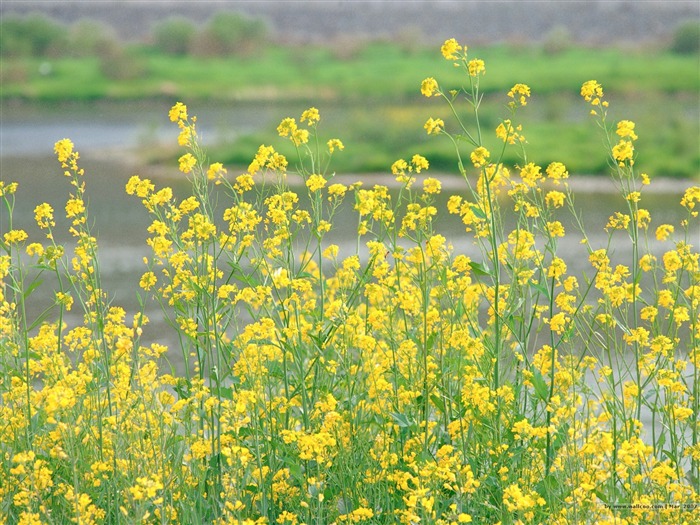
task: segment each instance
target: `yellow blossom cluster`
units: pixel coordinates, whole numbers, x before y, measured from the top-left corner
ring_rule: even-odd
[[[466,188],[441,200],[445,179],[427,177],[414,189],[414,177],[429,169],[429,159],[418,154],[388,166],[399,187],[335,183],[327,161],[343,144],[335,138],[316,149],[320,113],[312,107],[296,119],[283,119],[277,131],[297,146],[297,187],[287,181],[288,160],[271,146],[260,145],[246,172],[230,179],[222,163],[205,164],[193,117],[177,102],[168,115],[180,131],[180,169],[187,174],[193,193],[185,198],[136,174],[127,181],[126,192],[140,200],[150,217],[146,243],[150,250],[139,277],[141,310],[128,313],[102,291],[99,259],[78,152],[66,138],[54,150],[72,185],[65,209],[75,246],[65,249],[54,241],[54,210],[47,202],[34,207],[34,219],[48,240],[37,244],[23,228],[3,232],[0,261],[0,523],[212,523],[216,525],[490,523],[571,525],[581,523],[693,523],[700,496],[695,482],[700,470],[697,382],[700,359],[700,257],[694,244],[700,188],[687,188],[681,199],[682,222],[657,223],[644,208],[643,177],[637,176],[623,147],[611,150],[625,209],[611,212],[602,247],[582,238],[589,260],[572,259],[564,243],[573,234],[564,214],[574,200],[564,163],[507,165],[481,143],[481,132],[460,121],[460,138],[450,135],[441,119],[429,119],[424,129],[453,141]],[[35,272],[54,272],[48,313],[31,320],[26,307],[35,285],[24,270],[27,253]],[[451,38],[440,49],[446,60],[464,65],[474,103],[484,62],[466,59],[467,48]],[[471,242],[454,242],[438,227],[444,211],[458,216]],[[525,148],[519,127],[504,119],[495,132],[504,147]],[[637,136],[633,122],[622,120],[616,128],[617,140],[630,149]],[[529,87],[519,83],[508,93],[513,109],[528,104]],[[602,106],[603,88],[593,80],[582,87],[584,99]],[[0,198],[11,213],[16,185],[0,183]],[[356,219],[350,239],[337,214],[342,207]],[[155,305],[164,322],[152,331],[147,314]],[[423,82],[422,93],[443,95],[432,77]],[[633,243],[625,258],[616,250],[621,236]]]

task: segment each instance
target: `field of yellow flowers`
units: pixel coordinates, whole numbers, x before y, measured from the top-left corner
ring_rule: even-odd
[[[561,217],[576,212],[565,165],[532,163],[517,112],[530,101],[530,87],[517,83],[507,94],[507,113],[496,130],[479,126],[480,85],[487,66],[453,38],[440,49],[446,61],[464,71],[464,87],[452,90],[427,77],[419,88],[424,96],[441,98],[449,111],[424,123],[430,139],[451,141],[464,186],[441,211],[434,206],[442,181],[425,175],[430,163],[420,153],[390,166],[401,190],[333,182],[332,157],[349,154],[340,139],[321,139],[316,108],[280,122],[278,135],[294,145],[298,157],[289,160],[267,144],[259,148],[246,173],[232,177],[221,163],[210,162],[200,145],[196,120],[180,102],[168,114],[179,129],[180,169],[191,183],[192,195],[178,201],[171,190],[134,175],[125,188],[148,209],[150,255],[144,262],[141,311],[128,312],[114,304],[101,282],[98,248],[87,203],[90,183],[71,140],[60,140],[54,149],[70,190],[65,209],[74,243],[68,248],[55,241],[55,210],[46,203],[35,206],[35,220],[46,236],[34,240],[11,222],[17,183],[0,183],[5,210],[0,263],[0,524],[119,523],[310,524],[691,524],[700,521],[700,385],[700,268],[696,240],[700,187],[688,187],[679,204],[679,223],[659,224],[643,206],[649,178],[635,166],[635,124],[630,121],[609,122],[603,86],[591,79],[580,91],[604,137],[612,176],[625,205],[609,215],[605,245],[593,245],[587,238],[582,217],[574,216],[579,231],[566,232]],[[357,217],[355,251],[347,256],[330,240],[340,208],[350,206]],[[470,257],[440,234],[440,213],[458,214],[479,255]],[[574,276],[560,243],[565,235],[577,236],[589,255],[588,270]],[[164,316],[180,344],[142,343],[153,310]],[[38,293],[55,295],[54,306],[35,319],[28,316],[28,305]],[[501,163],[506,148],[519,150],[521,162],[513,167]],[[286,179],[289,172],[303,178],[303,200]],[[168,373],[168,358],[181,353],[183,372]],[[612,254],[620,237],[628,239],[629,252]],[[52,291],[38,285],[43,275],[57,284]],[[82,323],[70,324],[67,311],[80,312]],[[515,228],[506,227],[505,214],[515,214]],[[485,147],[487,135],[500,147]]]

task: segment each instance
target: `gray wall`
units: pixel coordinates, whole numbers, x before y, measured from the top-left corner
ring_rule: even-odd
[[[554,29],[568,33],[573,41],[591,45],[663,43],[669,41],[676,27],[684,21],[700,19],[700,1],[646,0],[533,1],[529,0],[495,1],[436,1],[426,0],[404,1],[379,0],[279,1],[227,1],[222,2],[194,1],[153,2],[145,1],[22,1],[4,0],[0,5],[0,15],[39,11],[69,24],[81,18],[94,18],[112,25],[118,34],[125,39],[140,40],[147,36],[153,24],[172,15],[182,15],[197,23],[204,23],[216,10],[234,10],[263,18],[271,29],[271,34],[283,41],[319,41],[340,36],[365,37],[418,36],[427,43],[438,43],[451,36],[472,44],[543,41]]]

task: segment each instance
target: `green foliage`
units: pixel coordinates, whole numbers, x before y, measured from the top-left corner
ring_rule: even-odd
[[[232,12],[220,12],[213,17],[203,31],[199,32],[191,45],[193,54],[201,56],[249,56],[258,51],[265,40],[266,28],[262,20],[250,18],[241,14]]]
[[[571,35],[568,29],[564,26],[559,25],[552,28],[547,34],[543,43],[543,49],[546,54],[553,55],[557,55],[569,50],[572,46],[572,42]]]
[[[145,75],[147,71],[147,67],[146,63],[138,54],[131,50],[123,48],[117,45],[106,45],[101,51],[99,55],[100,63],[100,72],[105,78],[116,81],[126,81],[130,82]]]
[[[82,57],[100,56],[107,50],[112,49],[118,46],[117,38],[112,28],[102,23],[93,20],[85,19],[77,22],[70,27],[69,34],[68,51],[71,56]]]
[[[180,17],[171,17],[156,25],[153,31],[154,48],[167,55],[186,55],[190,50],[196,34],[196,28],[188,19]]]
[[[0,55],[5,56],[30,56],[34,57],[55,56],[65,50],[67,40],[64,27],[40,14],[31,14],[25,17],[7,16],[0,21]]]
[[[675,53],[680,54],[697,54],[700,50],[700,22],[696,21],[690,21],[678,27],[674,35],[673,41],[670,49]]]

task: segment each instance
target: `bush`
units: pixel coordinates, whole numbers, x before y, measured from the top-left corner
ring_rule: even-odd
[[[556,55],[561,54],[567,51],[571,48],[572,42],[570,31],[564,26],[559,25],[552,28],[547,34],[542,45],[545,53],[549,55]]]
[[[126,49],[115,42],[107,42],[99,48],[100,71],[106,78],[119,81],[134,80],[143,77],[147,72],[147,65],[144,59],[131,49]]]
[[[674,53],[683,54],[697,54],[700,50],[700,22],[696,21],[692,21],[679,26],[675,32],[671,48]]]
[[[276,131],[291,148],[295,167],[271,145],[261,145],[244,173],[231,177],[222,164],[209,162],[200,142],[196,120],[180,102],[169,110],[180,148],[179,169],[190,182],[191,194],[182,200],[147,179],[133,175],[125,188],[150,214],[138,310],[128,317],[102,287],[99,251],[87,202],[89,183],[70,139],[58,140],[54,149],[70,192],[65,207],[72,248],[59,245],[53,208],[42,202],[33,211],[42,236],[36,241],[11,221],[17,184],[0,182],[0,194],[11,226],[0,242],[0,507],[8,522],[284,524],[315,523],[434,523],[573,524],[586,523],[693,523],[696,516],[700,467],[698,422],[700,369],[700,253],[690,244],[699,224],[700,186],[686,188],[675,224],[654,222],[644,206],[649,178],[635,167],[636,124],[628,120],[608,123],[608,101],[599,82],[586,81],[580,91],[603,137],[613,180],[620,193],[619,208],[611,211],[601,244],[587,236],[564,165],[555,161],[545,167],[526,160],[526,139],[516,119],[530,100],[530,87],[518,83],[507,93],[507,117],[487,132],[478,117],[485,62],[470,59],[461,44],[451,39],[441,48],[447,61],[460,67],[463,88],[453,90],[430,77],[421,82],[421,94],[445,102],[444,119],[431,117],[423,126],[428,135],[452,145],[463,187],[438,211],[442,181],[425,173],[431,166],[420,153],[391,164],[397,190],[333,180],[332,160],[346,149],[340,140],[320,138],[321,115],[314,107],[281,122]],[[176,343],[170,350],[162,342],[145,343],[149,312],[159,309]],[[458,215],[470,241],[455,245],[440,233],[442,212]],[[54,305],[36,318],[28,314],[33,294],[49,276],[57,289],[48,291]],[[569,239],[586,248],[586,269],[575,273],[572,264]],[[337,215],[344,205],[356,216],[353,224],[342,224]],[[516,166],[503,163],[506,148],[523,155]],[[579,231],[566,231],[560,220],[571,212]],[[165,357],[179,351],[182,367],[176,373]]]
[[[70,29],[69,36],[68,51],[74,56],[84,57],[89,56],[99,56],[110,52],[119,46],[116,35],[113,29],[100,22],[87,19],[76,22]]]
[[[66,27],[52,21],[40,14],[31,14],[24,17],[6,16],[0,22],[0,53],[4,56],[23,56],[42,57],[58,55],[65,50],[67,41]]]
[[[192,49],[193,54],[204,56],[226,56],[231,55],[244,57],[259,52],[262,45],[266,39],[266,27],[262,20],[249,18],[239,13],[220,12],[214,16],[203,30],[199,32],[193,42]]]
[[[179,17],[172,17],[156,25],[154,29],[154,44],[155,48],[166,54],[175,55],[185,55],[190,51],[193,43],[196,31],[195,27],[189,20]]]

